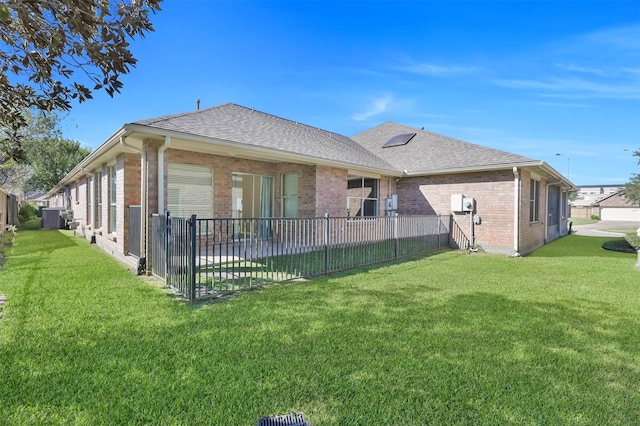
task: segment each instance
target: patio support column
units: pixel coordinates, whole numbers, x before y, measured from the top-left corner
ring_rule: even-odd
[[[147,194],[146,175],[146,170],[147,156],[145,148],[141,149],[126,143],[126,135],[120,136],[120,143],[124,146],[126,146],[140,154],[140,203],[141,207],[140,228],[140,260],[145,259],[145,266],[146,264],[147,251],[146,242],[147,218],[147,207],[146,198]]]
[[[164,197],[164,189],[165,185],[164,180],[165,170],[164,157],[164,153],[171,143],[171,136],[165,136],[164,143],[158,150],[158,160],[157,158],[158,168],[157,172],[158,174],[158,210],[160,214],[164,209],[165,202]]]
[[[144,182],[141,186],[145,188],[145,193],[141,201],[144,218],[145,228],[143,228],[145,253],[147,258],[146,266],[148,274],[152,269],[152,263],[153,255],[152,251],[151,230],[148,225],[150,216],[155,213],[162,213],[158,205],[158,196],[159,190],[157,187],[158,180],[157,173],[157,158],[158,149],[161,145],[160,141],[151,139],[143,140],[144,164],[144,170],[141,174],[141,178]]]
[[[517,167],[513,167],[514,181],[514,235],[513,248],[514,250],[510,257],[520,257],[519,248],[519,239],[520,217],[520,179],[519,172]]]

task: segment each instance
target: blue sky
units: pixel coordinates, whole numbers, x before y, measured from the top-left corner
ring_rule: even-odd
[[[113,98],[98,92],[91,101],[75,105],[65,121],[65,137],[79,140],[84,147],[95,148],[125,123],[141,119],[194,110],[198,98],[203,108],[230,102],[350,136],[388,120],[545,161],[578,185],[626,183],[640,168],[631,151],[640,148],[640,1],[490,1],[244,1],[164,0],[163,10],[152,19],[157,31],[131,45],[139,64],[124,79],[123,93]]]

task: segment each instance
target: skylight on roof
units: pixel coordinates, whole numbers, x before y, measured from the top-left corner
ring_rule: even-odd
[[[406,145],[416,134],[417,133],[408,133],[406,134],[401,134],[393,137],[387,142],[383,145],[383,148],[395,147],[396,146]]]

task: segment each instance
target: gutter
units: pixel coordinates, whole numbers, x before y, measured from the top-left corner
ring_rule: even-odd
[[[405,177],[439,175],[460,173],[479,172],[489,171],[510,170],[514,167],[522,168],[529,167],[541,167],[545,162],[535,160],[535,161],[516,163],[505,163],[489,165],[485,165],[466,167],[458,167],[449,169],[429,170],[408,171]]]
[[[79,172],[84,168],[87,168],[88,164],[90,163],[102,155],[107,151],[120,143],[120,138],[123,136],[127,136],[130,134],[125,127],[121,127],[117,132],[112,135],[109,139],[86,157],[73,169],[60,181],[60,185],[71,177]],[[124,146],[131,147],[130,145],[126,145]]]
[[[389,165],[389,168],[370,166],[344,161],[321,158],[292,152],[243,143],[203,136],[194,135],[189,133],[160,129],[139,124],[127,124],[126,127],[129,131],[133,132],[146,134],[150,136],[161,136],[178,139],[183,139],[189,142],[202,143],[221,148],[227,148],[235,151],[242,155],[248,154],[246,158],[251,158],[263,161],[268,161],[281,162],[285,160],[298,163],[367,171],[371,173],[381,174],[397,177],[402,177],[403,173]],[[370,153],[378,160],[385,161]]]

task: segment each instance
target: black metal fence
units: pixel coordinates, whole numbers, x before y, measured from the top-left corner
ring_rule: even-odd
[[[468,240],[456,225],[451,216],[392,216],[365,218],[299,218],[205,219],[172,217],[168,215],[153,215],[152,271],[182,295],[192,301],[199,299],[218,296],[233,291],[339,271],[449,247],[468,248]]]

